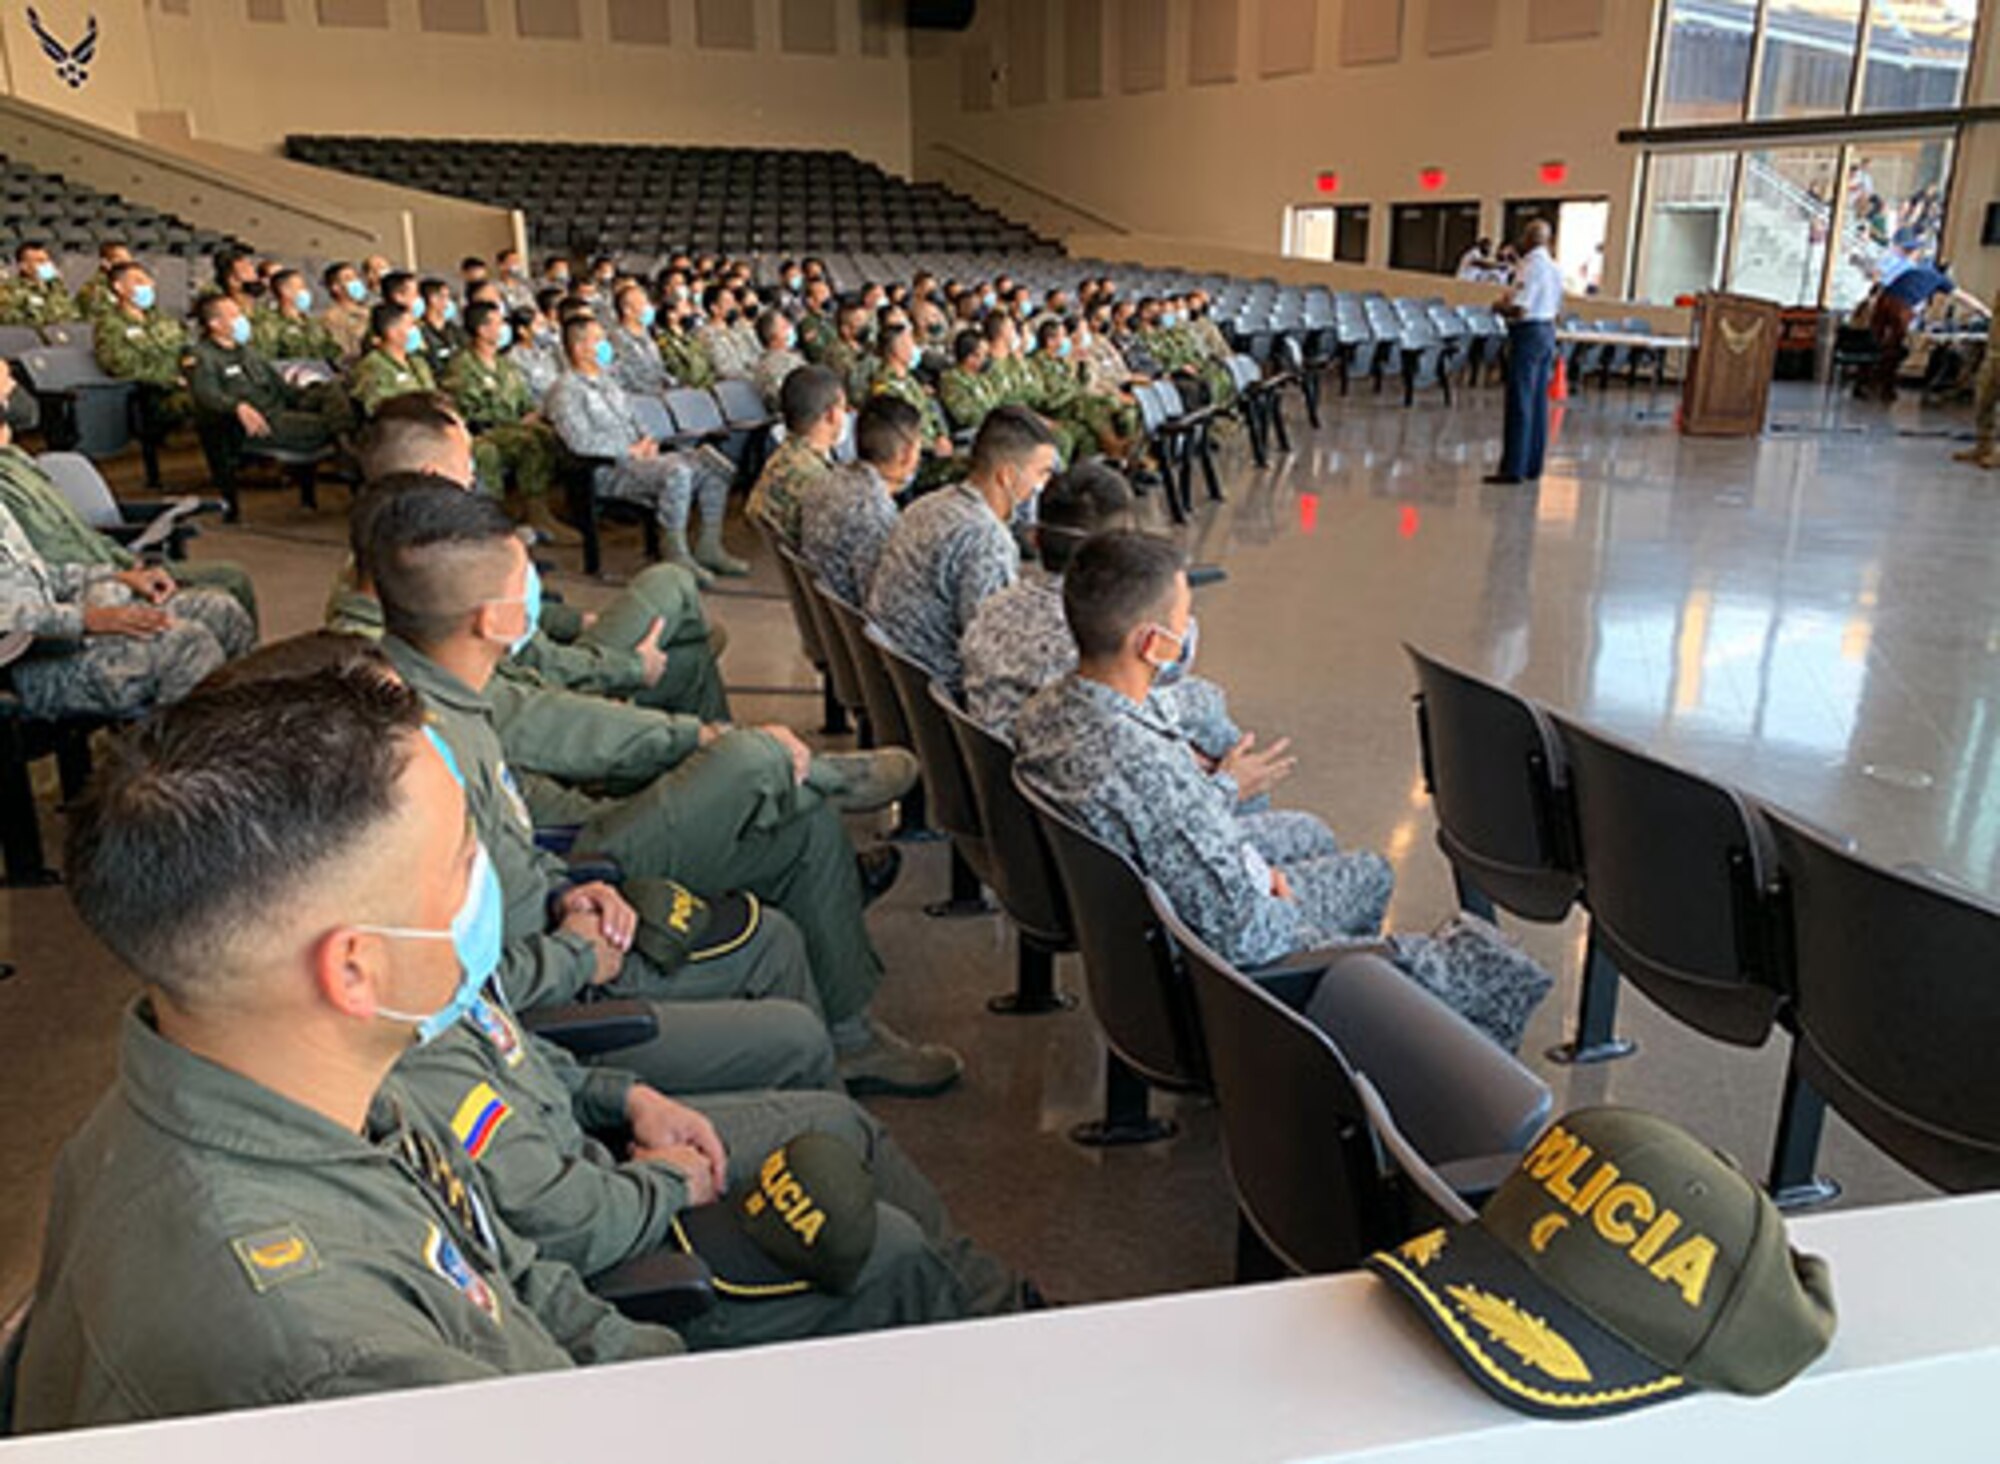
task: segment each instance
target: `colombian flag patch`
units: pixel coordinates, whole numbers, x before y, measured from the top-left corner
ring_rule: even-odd
[[[512,1109],[487,1083],[481,1082],[473,1087],[459,1106],[451,1123],[452,1129],[468,1156],[475,1160],[480,1159],[500,1127],[511,1115]]]

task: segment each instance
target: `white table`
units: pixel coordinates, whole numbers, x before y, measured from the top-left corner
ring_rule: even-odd
[[[1796,1222],[1794,1240],[1831,1260],[1842,1325],[1831,1352],[1785,1391],[1761,1401],[1702,1395],[1602,1422],[1551,1424],[1526,1419],[1487,1399],[1438,1348],[1412,1313],[1367,1275],[1316,1279],[933,1328],[0,1444],[4,1464],[87,1461],[97,1464],[211,1464],[239,1460],[342,1464],[436,1458],[499,1464],[579,1460],[716,1464],[1122,1464],[1255,1464],[1361,1458],[1705,1464],[1921,1460],[1925,1464],[2000,1457],[1992,1402],[2000,1387],[2000,1195],[1845,1213]]]

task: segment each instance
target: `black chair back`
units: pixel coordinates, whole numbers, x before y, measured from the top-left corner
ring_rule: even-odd
[[[2000,1187],[2000,1065],[1993,1057],[2000,1026],[2000,905],[1874,865],[1775,812],[1769,817],[1781,867],[1796,1038],[1795,1061],[1808,1081],[1852,1126],[1921,1178],[1957,1193]]]
[[[1034,814],[1051,850],[1074,920],[1094,1012],[1113,1052],[1151,1085],[1172,1090],[1204,1091],[1208,1085],[1204,1048],[1192,996],[1174,960],[1171,945],[1149,903],[1142,874],[1129,860],[1070,819],[1015,771],[1014,784]]]
[[[826,615],[827,630],[839,637],[854,676],[858,702],[865,710],[876,746],[912,748],[911,734],[900,701],[878,647],[867,635],[868,620],[862,610],[833,593],[823,581],[813,581],[818,601]]]
[[[757,531],[774,556],[804,652],[814,667],[825,671],[828,666],[827,652],[821,637],[819,625],[811,600],[810,573],[798,556],[762,523],[756,523]]]
[[[985,833],[958,743],[944,714],[930,695],[932,679],[928,670],[891,645],[879,627],[870,626],[867,633],[895,688],[922,770],[928,821],[950,836],[983,879],[985,871]]]
[[[1509,911],[1528,920],[1552,922],[1563,920],[1579,895],[1581,882],[1572,855],[1560,750],[1540,708],[1515,694],[1440,663],[1405,644],[1420,687],[1415,698],[1424,777],[1439,826],[1438,841],[1459,879],[1462,899],[1467,885]]]
[[[1010,918],[1024,936],[1050,950],[1068,950],[1075,946],[1073,923],[1051,851],[1034,814],[1013,782],[1014,749],[955,704],[943,687],[933,680],[929,691],[956,736],[988,846],[990,884]]]
[[[1767,827],[1760,813],[1735,791],[1559,717],[1553,719],[1563,746],[1578,829],[1585,902],[1590,912],[1593,937],[1621,973],[1673,1016],[1718,1040],[1754,1047],[1767,1039],[1781,1001],[1782,985],[1772,941],[1771,889],[1776,867]]]

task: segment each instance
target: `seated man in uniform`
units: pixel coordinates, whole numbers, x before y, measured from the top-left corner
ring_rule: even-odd
[[[192,408],[184,373],[188,341],[184,323],[158,309],[155,284],[144,267],[134,262],[115,266],[108,279],[112,302],[95,323],[94,353],[100,368],[113,377],[138,383],[140,435],[155,445],[190,418]]]
[[[836,469],[805,489],[801,510],[800,558],[838,595],[855,606],[865,605],[882,553],[898,519],[897,499],[915,480],[923,455],[923,419],[915,407],[895,396],[881,395],[870,398],[856,417],[855,436],[858,461]]]
[[[775,410],[779,408],[781,388],[792,372],[807,364],[797,349],[797,328],[785,312],[774,309],[761,314],[756,323],[757,336],[762,349],[753,371],[752,379],[766,407]]]
[[[41,1272],[15,1379],[14,1425],[24,1433],[197,1414],[673,1354],[682,1348],[672,1331],[629,1322],[587,1292],[571,1267],[541,1259],[495,1215],[482,1178],[451,1136],[389,1074],[419,1030],[475,992],[496,964],[490,872],[445,759],[425,734],[419,697],[374,675],[304,678],[279,698],[258,686],[206,693],[145,723],[102,762],[91,798],[72,816],[64,874],[79,915],[143,985],[122,1023],[119,1079],[58,1160]]]
[[[284,267],[271,276],[272,305],[252,318],[253,344],[262,355],[272,362],[317,362],[336,368],[343,359],[343,347],[326,321],[312,315],[313,293],[302,271]]]
[[[218,294],[205,297],[196,309],[200,338],[192,346],[189,379],[198,427],[213,460],[238,455],[247,442],[308,454],[321,452],[353,423],[353,407],[340,383],[330,380],[305,387],[293,387],[251,343],[254,327],[232,297]]]
[[[368,286],[354,266],[343,261],[328,265],[321,274],[328,301],[319,318],[337,346],[336,364],[344,368],[358,358],[363,349],[369,326]]]
[[[838,814],[809,784],[812,755],[781,729],[727,730],[627,797],[571,796],[578,848],[613,856],[628,876],[673,881],[705,894],[745,889],[791,917],[805,938],[815,993],[841,1054],[842,1075],[855,1090],[934,1093],[956,1081],[963,1064],[949,1049],[909,1044],[867,1012],[884,970],[864,925],[862,876]],[[504,515],[487,499],[442,486],[401,488],[367,510],[368,543],[363,561],[374,580],[389,633],[385,646],[399,673],[421,691],[474,787],[475,811],[497,860],[509,846],[521,851],[508,892],[527,929],[542,929],[549,903],[549,873],[535,857],[532,822],[502,751],[491,694],[510,647],[532,635],[540,594],[539,577]],[[640,993],[694,1000],[741,994],[733,984],[684,969],[663,983],[644,969],[626,971]],[[509,997],[530,1005],[531,995],[510,988]],[[574,971],[561,1000],[574,996]],[[603,979],[620,974],[614,961]]]
[[[832,452],[845,430],[848,397],[839,377],[826,366],[802,366],[787,377],[780,390],[780,403],[787,435],[765,464],[748,499],[747,511],[787,545],[796,549],[800,540],[800,502],[807,488],[832,471]]]
[[[15,251],[16,272],[0,284],[0,325],[39,327],[79,319],[79,312],[45,244],[35,239],[20,242]]]
[[[465,343],[446,366],[441,383],[475,435],[473,449],[479,480],[496,493],[503,492],[510,480],[521,498],[521,519],[550,544],[573,547],[581,543],[581,535],[554,519],[549,500],[554,489],[560,443],[538,410],[535,398],[518,368],[504,353],[512,338],[512,328],[496,303],[479,300],[465,310]]]
[[[371,309],[363,353],[350,369],[347,383],[351,397],[362,413],[371,417],[385,401],[410,393],[435,391],[437,383],[423,350],[423,336],[411,307],[393,302],[384,302]]]
[[[881,555],[866,607],[870,618],[903,650],[955,693],[963,677],[959,642],[982,601],[1018,578],[1021,557],[1009,526],[1015,514],[1034,499],[1053,472],[1056,451],[1053,437],[1043,420],[1023,407],[1000,407],[988,414],[974,442],[967,480],[921,498],[901,515]]]
[[[1180,916],[1226,959],[1248,968],[1339,939],[1377,931],[1392,893],[1393,871],[1378,854],[1343,854],[1319,819],[1297,812],[1242,813],[1233,776],[1205,772],[1191,755],[1179,724],[1160,708],[1155,685],[1192,645],[1192,600],[1179,551],[1165,540],[1129,532],[1100,535],[1085,545],[1063,575],[1064,612],[1081,659],[1076,670],[1031,696],[1014,721],[1018,769],[1061,808],[1129,857],[1164,889]]]

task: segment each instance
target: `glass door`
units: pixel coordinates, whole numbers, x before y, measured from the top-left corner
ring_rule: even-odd
[[[1818,305],[1839,190],[1840,147],[1753,150],[1744,155],[1738,219],[1728,280],[1730,290],[1790,305]]]

